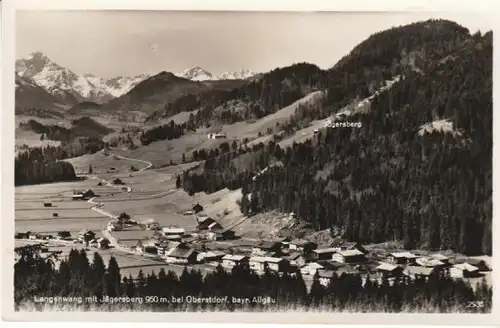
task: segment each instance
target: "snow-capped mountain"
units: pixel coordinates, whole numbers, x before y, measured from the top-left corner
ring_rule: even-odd
[[[189,69],[184,70],[182,73],[176,75],[193,81],[199,81],[212,80],[214,79],[213,74],[209,72],[198,66],[196,66]]]
[[[138,83],[148,76],[142,75],[131,77],[120,77],[109,79],[105,79],[90,75],[79,75],[67,68],[62,67],[52,61],[41,52],[34,52],[24,59],[20,59],[16,61],[16,72],[19,76],[31,79],[31,80],[51,94],[58,97],[66,98],[70,97],[75,98],[79,101],[90,101],[102,103],[121,95],[127,92]]]
[[[194,81],[229,80],[245,79],[255,75],[254,73],[247,69],[243,69],[239,71],[233,72],[225,72],[218,76],[213,75],[212,73],[198,66],[193,67],[185,70],[181,73],[175,75]]]
[[[232,72],[226,72],[222,73],[219,77],[220,80],[229,80],[242,79],[246,79],[251,77],[255,75],[256,74],[247,69],[241,69],[240,71]]]

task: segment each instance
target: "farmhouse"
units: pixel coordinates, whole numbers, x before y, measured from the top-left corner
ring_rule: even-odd
[[[202,206],[198,203],[196,204],[192,207],[192,209],[194,213],[195,214],[196,214],[204,210],[203,206]]]
[[[408,266],[404,269],[403,273],[407,276],[413,279],[416,279],[422,277],[427,278],[434,274],[437,272],[435,268],[418,266]]]
[[[117,178],[113,180],[113,184],[118,185],[122,185],[124,184],[122,180],[118,178]]]
[[[217,222],[214,219],[210,218],[207,217],[207,218],[201,221],[199,221],[197,228],[197,230],[208,230],[211,224]]]
[[[71,233],[68,231],[59,231],[57,234],[57,238],[61,240],[66,240],[71,239]]]
[[[81,191],[74,191],[72,196],[72,200],[84,200],[83,192]]]
[[[365,254],[360,251],[356,249],[352,249],[350,250],[342,250],[335,252],[332,256],[332,261],[340,263],[357,263],[366,261]]]
[[[249,258],[247,256],[239,255],[226,254],[226,255],[222,257],[222,266],[226,268],[231,269],[235,266],[238,265],[248,264],[248,262]]]
[[[223,228],[219,223],[214,220],[215,221],[210,224],[209,223],[208,230],[214,231],[223,229]]]
[[[143,242],[139,240],[137,243],[137,244],[134,249],[134,251],[138,254],[149,254],[156,255],[158,254],[158,250],[156,246],[153,242],[147,242],[143,243]]]
[[[202,252],[197,255],[197,262],[213,262],[220,261],[226,254],[220,251],[210,251],[206,252]]]
[[[289,263],[285,259],[274,257],[268,257],[254,256],[249,258],[250,269],[260,273],[265,271],[266,267],[271,271],[280,272],[285,272],[289,267]]]
[[[208,139],[222,139],[226,138],[226,135],[222,133],[209,133],[208,135]]]
[[[262,241],[252,247],[252,255],[261,255],[272,252],[275,253],[281,252],[282,244],[281,242],[273,241]]]
[[[158,221],[151,219],[147,219],[143,224],[146,230],[153,231],[155,231],[160,230],[160,226],[158,222]]]
[[[177,247],[167,252],[166,257],[166,261],[169,263],[192,264],[196,263],[198,253],[196,250],[189,248],[181,247]]]
[[[209,240],[227,240],[235,238],[235,233],[233,230],[217,229],[207,233],[207,236]]]
[[[439,260],[427,257],[420,257],[422,258],[417,258],[415,261],[416,265],[423,267],[433,268],[437,268],[445,266],[445,265],[446,264]]]
[[[112,231],[118,231],[122,230],[123,226],[118,220],[111,220],[113,221],[109,221],[107,225],[107,230],[111,232]]]
[[[456,264],[452,266],[449,270],[450,274],[451,277],[456,278],[464,278],[475,277],[479,276],[479,269],[475,266],[472,265],[468,263],[463,263],[459,264]]]
[[[414,264],[417,258],[419,257],[414,254],[409,252],[394,252],[396,253],[391,253],[387,258],[387,262],[394,264]]]
[[[100,238],[97,240],[98,248],[103,249],[108,249],[110,246],[110,241],[106,238]]]
[[[437,254],[432,254],[430,257],[433,259],[440,261],[446,265],[449,264],[449,257],[439,253],[435,253]]]
[[[285,259],[289,261],[291,265],[293,265],[299,267],[299,268],[304,266],[306,263],[306,258],[302,253],[298,252],[295,252],[283,257]]]
[[[167,235],[166,234],[165,239],[168,241],[174,241],[178,242],[182,241],[182,236],[177,234],[178,235],[169,235],[171,234]]]
[[[182,244],[179,242],[174,241],[170,241],[168,242],[162,242],[157,244],[156,246],[157,250],[157,254],[161,257],[165,257],[169,250],[174,249],[180,246]]]
[[[316,259],[321,260],[328,260],[332,259],[333,254],[337,252],[338,250],[339,249],[334,247],[332,248],[328,248],[312,250],[315,255]]]
[[[324,268],[323,266],[315,262],[311,262],[302,268],[300,270],[303,275],[315,275],[317,271]]]
[[[289,242],[289,249],[292,250],[304,253],[309,253],[311,252],[319,246],[317,244],[307,240],[303,239],[296,239]]]
[[[95,235],[96,235],[94,232],[87,229],[83,229],[78,235],[78,240],[80,240],[82,242],[89,241],[95,239]]]
[[[320,284],[326,287],[328,287],[333,277],[336,275],[334,271],[330,270],[319,269],[317,272],[318,272],[319,280]]]
[[[377,272],[379,272],[382,276],[389,277],[395,277],[401,275],[402,271],[403,271],[402,267],[397,266],[389,263],[380,263],[380,265],[376,267]]]
[[[171,236],[175,236],[176,235],[181,237],[185,234],[185,230],[183,228],[172,226],[168,227],[164,227],[162,228],[162,232],[165,237]]]

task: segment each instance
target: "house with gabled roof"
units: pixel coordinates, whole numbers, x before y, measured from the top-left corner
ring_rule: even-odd
[[[271,271],[280,272],[284,272],[289,269],[289,265],[288,261],[282,258],[276,257],[272,257],[252,256],[249,260],[250,269],[260,273],[260,272],[264,272],[266,267]]]
[[[335,252],[332,256],[332,261],[342,263],[356,263],[365,262],[366,260],[365,254],[360,251],[356,249],[353,249],[349,250],[340,250]]]
[[[415,264],[416,260],[419,256],[416,255],[410,252],[393,252],[388,255],[387,260],[388,263],[397,264]]]
[[[178,227],[174,226],[169,226],[171,227],[164,227],[162,228],[162,232],[165,237],[172,236],[178,236],[182,237],[185,233],[185,229],[183,228]]]
[[[240,255],[226,254],[226,255],[222,257],[222,265],[224,268],[231,269],[235,266],[237,265],[241,265],[248,264],[249,260],[248,256]]]
[[[176,247],[176,248],[169,250],[166,255],[166,259],[167,263],[189,264],[193,264],[196,263],[198,253],[199,252],[191,248],[180,247]]]
[[[315,243],[304,239],[294,239],[289,242],[289,249],[293,251],[296,251],[304,253],[309,253],[313,251],[315,249],[319,246]]]
[[[420,257],[422,258],[418,258],[415,260],[415,264],[422,267],[435,268],[440,268],[445,266],[445,263],[437,259],[435,259],[428,257]]]
[[[269,252],[280,253],[282,249],[282,243],[278,241],[264,241],[266,240],[258,242],[252,247],[252,254],[255,255],[259,255],[264,254]]]
[[[304,254],[303,254],[299,252],[294,252],[284,256],[283,257],[283,258],[289,261],[291,265],[297,266],[299,268],[304,267],[302,266],[306,265],[307,260]]]
[[[430,258],[440,261],[446,265],[450,263],[449,262],[450,258],[449,257],[444,255],[440,253],[438,253],[430,255]]]
[[[312,262],[307,264],[299,270],[301,271],[301,274],[305,275],[309,275],[313,276],[318,270],[323,269],[324,269],[324,266],[321,265],[316,262]]]
[[[378,272],[383,276],[389,277],[393,277],[401,275],[403,271],[403,268],[399,266],[389,263],[381,262],[376,268],[377,272]]]
[[[318,272],[319,280],[320,284],[326,287],[328,287],[333,277],[337,275],[336,274],[335,271],[332,270],[320,269],[316,272]]]
[[[315,255],[316,259],[321,260],[331,260],[334,253],[338,252],[338,248],[336,248],[332,247],[334,248],[329,248],[317,249],[313,250],[313,252]]]
[[[450,276],[454,278],[465,278],[476,277],[480,275],[479,268],[468,263],[462,263],[460,264],[456,264],[452,266],[449,270]]]
[[[421,277],[426,278],[428,278],[433,275],[437,273],[436,268],[431,267],[415,266],[407,266],[402,273],[409,277],[413,279],[416,279]]]
[[[197,226],[197,230],[208,230],[211,224],[212,224],[217,222],[213,219],[209,217],[208,217],[203,220],[199,220],[199,222]]]

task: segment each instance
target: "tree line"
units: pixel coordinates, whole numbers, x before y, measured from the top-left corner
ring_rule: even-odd
[[[118,311],[123,310],[146,311],[245,311],[307,310],[316,309],[334,312],[338,311],[375,312],[411,312],[415,311],[428,312],[491,312],[492,290],[484,281],[474,289],[467,283],[462,280],[454,280],[445,274],[431,277],[426,282],[422,277],[415,280],[404,277],[397,278],[392,284],[385,277],[380,282],[368,280],[364,284],[360,276],[343,274],[339,276],[334,275],[326,286],[322,285],[316,273],[309,292],[299,270],[292,274],[279,275],[266,268],[264,275],[258,275],[246,266],[235,266],[229,273],[220,266],[204,276],[199,270],[185,268],[180,276],[171,271],[166,272],[163,268],[157,274],[153,273],[146,275],[141,270],[136,277],[122,275],[115,258],[111,257],[107,266],[97,251],[90,262],[85,250],[71,250],[67,258],[62,259],[56,269],[53,258],[41,259],[39,246],[26,246],[15,249],[19,257],[14,266],[14,302],[17,309],[30,305],[36,310],[46,309],[44,303],[33,303],[35,296],[39,298],[45,296],[55,297],[59,296],[94,297],[99,301],[91,304],[84,301],[73,310],[99,310]],[[228,302],[216,304],[192,304],[168,302],[134,303],[118,303],[113,305],[99,302],[105,296],[165,300],[186,296],[205,297],[228,297]],[[271,302],[266,304],[254,302],[244,305],[232,302],[233,297],[241,298],[268,297]],[[467,307],[468,302],[482,301],[483,307]]]

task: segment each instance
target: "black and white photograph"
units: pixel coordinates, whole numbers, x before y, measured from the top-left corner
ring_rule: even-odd
[[[17,10],[15,14],[15,58],[12,93],[15,116],[13,229],[6,238],[13,239],[13,261],[2,264],[13,268],[13,311],[26,312],[285,313],[375,313],[490,314],[493,302],[493,152],[493,24],[491,16],[470,12],[271,11],[133,10]]]

